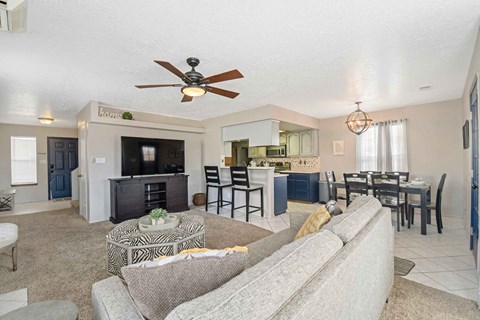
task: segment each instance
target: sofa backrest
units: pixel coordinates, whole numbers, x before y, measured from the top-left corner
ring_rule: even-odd
[[[206,319],[268,319],[277,313],[292,297],[340,251],[343,245],[342,241],[330,231],[321,231],[321,232],[306,236],[283,247],[251,268],[248,269],[221,287],[205,295],[181,305],[175,309],[167,316],[167,320]]]
[[[345,243],[347,243],[353,239],[373,218],[382,207],[380,201],[372,196],[363,196],[355,199],[343,214],[333,217],[321,230],[330,230],[340,238]]]

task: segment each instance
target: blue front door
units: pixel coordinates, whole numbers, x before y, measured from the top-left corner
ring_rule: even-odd
[[[479,237],[478,220],[478,197],[479,175],[479,154],[478,145],[479,141],[478,124],[478,97],[477,80],[475,80],[470,95],[470,104],[472,120],[471,119],[472,127],[472,161],[471,198],[471,224],[470,247],[475,258],[475,263],[477,263],[478,235]]]
[[[52,138],[48,137],[48,168],[49,190],[49,199],[71,197],[71,174],[72,170],[76,169],[78,165],[78,140],[75,138]]]

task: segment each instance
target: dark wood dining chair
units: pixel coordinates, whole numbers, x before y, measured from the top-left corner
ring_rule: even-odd
[[[221,183],[220,178],[218,166],[204,166],[206,182],[206,195],[205,210],[208,211],[208,205],[211,204],[216,203],[217,209],[217,215],[219,214],[220,208],[226,205],[231,204],[231,201],[223,200],[223,189],[232,186],[232,183],[229,182],[225,183]],[[209,202],[209,188],[217,188],[217,200]]]
[[[344,173],[344,179],[346,194],[346,202],[347,208],[355,197],[363,195],[368,195],[368,178],[367,174],[351,173]]]
[[[242,208],[246,208],[246,222],[249,222],[249,214],[254,212],[261,211],[261,217],[265,216],[264,215],[264,206],[263,189],[263,185],[256,185],[250,184],[249,179],[247,167],[234,166],[236,167],[230,167],[231,179],[233,185],[232,190],[231,218],[234,218],[234,210]],[[245,192],[246,198],[246,204],[242,206],[235,207],[235,192],[239,192]],[[260,191],[260,206],[254,206],[250,204],[250,192]],[[250,208],[254,208],[256,210],[250,210]]]
[[[442,217],[441,215],[442,197],[443,190],[446,178],[446,173],[444,173],[441,178],[437,189],[436,200],[435,204],[427,204],[427,210],[435,210],[436,216],[437,225],[437,229],[438,233],[442,234],[443,224]],[[408,204],[408,213],[409,215],[408,226],[410,229],[410,221],[413,225],[414,221],[414,210],[418,208],[419,210],[421,207],[421,203],[413,202]]]
[[[409,172],[395,171],[386,171],[385,174],[391,174],[398,175],[400,178],[400,182],[405,181],[403,182],[408,182],[409,180]],[[405,207],[408,208],[408,194],[406,193],[403,194],[403,198],[405,201]],[[406,217],[407,221],[409,219],[409,215],[407,214],[406,213]]]
[[[339,196],[338,193],[335,193],[334,195],[333,188],[333,183],[337,182],[336,181],[336,179],[334,171],[326,171],[325,174],[327,183],[328,193],[329,200],[333,200],[338,201],[338,199],[345,200],[346,200],[346,197],[342,195],[343,196]]]
[[[381,203],[383,207],[387,207],[396,210],[397,214],[397,231],[400,231],[400,219],[403,227],[405,223],[404,217],[405,217],[407,207],[406,206],[405,201],[400,198],[400,176],[395,174],[374,174],[371,176],[372,184],[373,194]]]

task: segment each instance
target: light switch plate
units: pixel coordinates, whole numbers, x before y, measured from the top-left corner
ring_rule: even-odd
[[[97,157],[96,159],[95,157],[93,162],[97,164],[105,164],[106,162],[106,161],[105,157]]]

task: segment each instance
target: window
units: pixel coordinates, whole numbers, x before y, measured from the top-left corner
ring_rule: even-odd
[[[361,135],[357,136],[357,146],[356,150],[357,168],[358,171],[408,171],[408,157],[407,148],[406,125],[406,118],[398,121],[391,121],[376,123],[372,124],[371,128]]]
[[[144,146],[142,147],[143,157],[143,161],[151,162],[155,161],[155,147],[151,146]]]
[[[37,184],[37,168],[36,137],[11,137],[11,184],[15,185]]]

